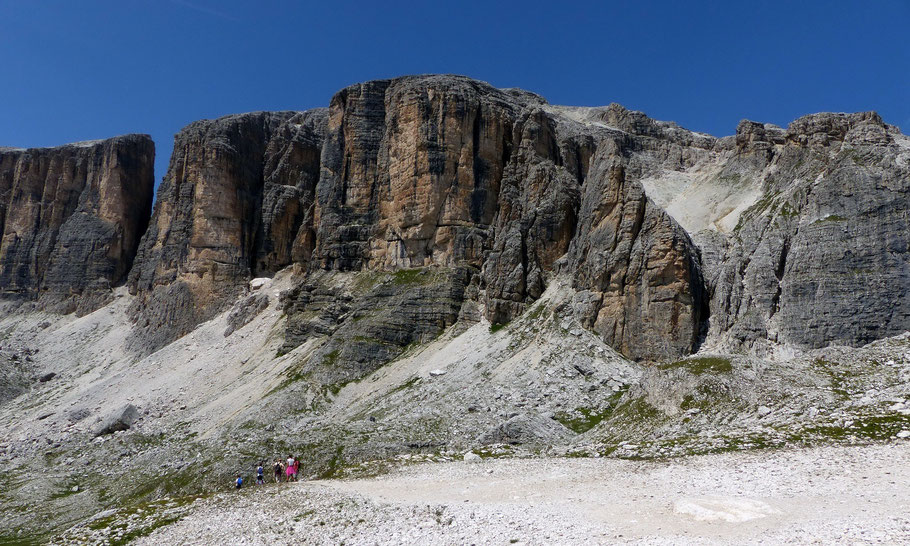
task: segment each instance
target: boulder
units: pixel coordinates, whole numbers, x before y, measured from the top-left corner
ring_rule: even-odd
[[[466,452],[463,457],[463,461],[471,463],[478,463],[482,461],[482,458],[478,455],[472,452]]]
[[[100,436],[130,429],[131,427],[139,417],[139,413],[136,407],[131,404],[127,404],[110,414],[101,421],[95,432],[95,437]]]
[[[554,443],[572,436],[571,431],[556,421],[537,415],[517,415],[492,429],[478,438],[479,442],[485,445],[501,443],[514,445],[527,444],[537,445]]]

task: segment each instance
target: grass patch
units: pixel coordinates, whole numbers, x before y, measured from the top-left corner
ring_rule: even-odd
[[[187,511],[182,509],[201,497],[197,495],[189,496],[170,498],[135,504],[120,510],[111,515],[91,521],[85,526],[87,530],[104,532],[107,536],[102,539],[104,544],[121,546],[130,543],[136,539],[150,535],[156,530],[176,522],[183,518]],[[88,538],[81,535],[77,529],[76,536],[68,537],[77,542],[84,541]]]
[[[73,492],[73,487],[79,484],[72,483],[63,487],[63,488],[51,494],[50,499],[54,500],[68,497],[79,494],[83,491],[82,487]]]
[[[322,364],[326,366],[333,366],[337,363],[340,353],[340,349],[336,349],[324,355],[323,354]]]
[[[25,532],[21,535],[5,531],[0,531],[0,546],[35,546],[47,544],[49,543],[49,538],[47,535],[39,534],[32,534]]]
[[[845,377],[835,369],[839,364],[819,358],[813,360],[813,367],[827,377],[830,383],[832,391],[836,395],[842,400],[847,400],[851,397],[848,387],[848,383]]]
[[[910,416],[895,414],[879,415],[855,416],[850,424],[834,423],[808,426],[789,433],[787,439],[787,443],[805,446],[822,445],[831,443],[850,444],[888,440],[903,430],[910,428]]]
[[[724,374],[732,372],[732,363],[730,359],[721,357],[699,357],[695,358],[660,364],[658,369],[665,370],[683,369],[695,375],[712,374]]]
[[[567,428],[578,434],[584,433],[598,425],[606,417],[611,413],[612,408],[608,408],[600,411],[590,408],[583,407],[575,409],[573,412],[560,412],[555,414],[552,418]]]
[[[781,206],[779,210],[780,215],[786,217],[790,218],[798,216],[799,214],[798,210],[794,207],[788,202],[784,202]]]
[[[343,446],[338,446],[335,450],[335,452],[323,471],[319,473],[319,479],[325,479],[339,477],[344,465],[343,452]]]
[[[412,269],[402,269],[395,271],[392,275],[392,283],[399,286],[403,285],[420,284],[428,282],[431,278],[431,276],[427,270],[422,268],[416,268]]]
[[[417,385],[421,380],[419,376],[414,376],[404,383],[395,387],[395,388],[389,391],[386,396],[411,388]]]
[[[820,219],[814,221],[811,225],[820,224],[834,222],[843,222],[848,220],[848,218],[839,215],[833,214]]]
[[[531,320],[535,320],[539,319],[546,309],[544,304],[539,304],[534,307],[527,313],[526,318]]]
[[[761,214],[771,208],[776,198],[780,195],[780,191],[774,191],[766,194],[750,207],[741,214],[738,224],[734,229],[734,231],[738,231],[745,225],[746,221],[750,220]]]
[[[493,323],[489,328],[489,332],[494,334],[499,331],[506,327],[508,323]]]

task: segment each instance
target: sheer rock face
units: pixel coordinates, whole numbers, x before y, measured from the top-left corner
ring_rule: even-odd
[[[51,148],[29,149],[0,149],[0,288],[5,298],[36,299],[45,308],[53,311],[87,313],[104,304],[111,296],[111,287],[124,280],[133,262],[139,240],[147,225],[154,187],[154,144],[147,135],[127,135],[106,140],[80,143]]]
[[[635,176],[610,176],[611,165],[640,172],[644,168],[634,160],[635,149],[660,149],[661,138],[700,140],[686,131],[616,106],[596,111],[594,123],[567,118],[540,97],[524,91],[496,89],[484,83],[457,76],[420,76],[364,83],[344,89],[332,99],[328,112],[251,114],[192,124],[178,135],[169,171],[162,185],[149,233],[144,238],[130,284],[141,297],[133,310],[141,327],[154,327],[155,339],[145,339],[146,350],[162,344],[226,307],[253,274],[268,274],[293,262],[304,271],[387,271],[432,266],[460,274],[458,298],[481,302],[489,321],[508,322],[542,294],[561,257],[577,246],[573,260],[563,269],[589,297],[583,308],[587,323],[633,357],[649,357],[656,353],[639,343],[657,341],[665,353],[676,355],[692,351],[700,325],[702,288],[697,253],[683,230],[649,202]],[[612,122],[642,131],[656,146],[606,124]],[[660,152],[679,162],[688,148],[674,141],[674,148]],[[597,207],[602,194],[614,195],[616,214]],[[587,207],[607,215],[593,223],[578,218]],[[616,271],[609,281],[592,271],[608,262]],[[288,333],[296,344],[309,334],[305,331]]]
[[[530,94],[511,94],[466,78],[433,76],[364,83],[342,90],[332,100],[317,199],[318,232],[317,261],[325,269],[353,270],[363,267],[386,269],[432,265],[449,266],[464,262],[479,268],[497,209],[498,188],[510,153],[513,119],[526,100],[542,100]]]
[[[542,295],[553,274],[569,277],[576,292],[571,304],[579,321],[630,358],[663,359],[690,353],[702,344],[721,350],[819,347],[833,343],[856,345],[909,330],[910,244],[910,139],[872,113],[807,115],[784,128],[743,120],[733,136],[718,139],[614,105],[598,108],[554,106],[530,92],[500,89],[460,76],[413,76],[354,85],[334,95],[329,108],[302,112],[249,113],[193,123],[176,135],[173,155],[149,222],[154,151],[150,138],[136,135],[41,150],[0,149],[0,288],[5,298],[33,299],[51,310],[89,312],[111,297],[110,287],[129,278],[137,351],[155,350],[232,305],[253,276],[267,276],[293,263],[309,283],[324,271],[383,275],[413,268],[432,268],[432,288],[345,297],[303,290],[289,301],[286,351],[314,336],[345,335],[336,349],[347,356],[349,340],[380,340],[351,353],[364,371],[377,365],[371,353],[431,337],[458,319],[483,314],[493,323],[510,322]],[[347,323],[353,308],[362,314],[373,304],[382,321]]]
[[[643,187],[629,178],[622,163],[608,148],[599,151],[589,176],[580,214],[579,234],[573,242],[569,256],[568,267],[575,271],[576,307],[583,324],[602,335],[605,341],[624,354],[651,359],[669,358],[692,352],[697,346],[701,322],[707,318],[706,298],[697,250],[687,235],[669,216],[646,197]]]
[[[318,231],[316,261],[321,268],[345,270],[465,265],[476,268],[488,320],[507,323],[542,294],[556,262],[577,238],[584,254],[566,270],[571,276],[579,272],[578,286],[594,290],[584,311],[593,317],[587,322],[632,357],[651,357],[655,353],[638,342],[659,341],[663,352],[674,356],[694,349],[700,325],[703,292],[694,249],[683,230],[668,216],[652,209],[645,230],[629,229],[591,236],[590,231],[602,225],[579,222],[579,211],[583,203],[597,201],[603,192],[613,192],[617,204],[644,213],[647,200],[641,185],[597,171],[598,183],[585,185],[594,151],[602,148],[601,164],[626,163],[631,149],[618,144],[629,135],[563,119],[538,96],[522,92],[498,90],[479,82],[452,76],[434,76],[365,83],[344,90],[333,98],[317,199]],[[622,270],[608,289],[579,270],[580,265],[593,269],[602,253],[616,253],[613,265]],[[640,115],[628,123],[646,126],[647,117]],[[608,113],[634,117],[619,106]],[[651,131],[662,135],[665,128],[652,121]],[[631,324],[627,329],[606,325],[610,322]],[[596,318],[604,305],[613,309]]]
[[[903,296],[910,284],[910,227],[907,212],[910,208],[910,140],[869,111],[855,114],[815,114],[795,120],[785,131],[778,128],[770,138],[742,138],[738,132],[734,153],[739,156],[761,156],[757,166],[762,177],[762,197],[744,213],[737,228],[724,243],[719,268],[714,268],[711,337],[730,346],[750,348],[771,341],[806,348],[818,348],[832,343],[860,345],[910,329],[910,305]]]
[[[216,315],[242,291],[253,274],[270,274],[291,263],[308,260],[313,247],[313,193],[318,175],[319,155],[325,121],[324,110],[306,112],[251,113],[192,123],[177,135],[168,171],[161,185],[149,229],[142,240],[130,281],[131,291],[139,296],[131,311],[138,322],[140,343],[144,350],[152,350],[191,330],[195,325]]]
[[[744,120],[734,136],[717,139],[613,105],[602,108],[559,107],[525,91],[495,89],[484,83],[457,76],[418,76],[356,84],[337,93],[325,111],[246,114],[192,124],[177,136],[174,155],[130,280],[139,300],[133,311],[141,326],[154,326],[158,336],[145,344],[159,346],[227,307],[253,275],[268,275],[291,263],[309,277],[321,270],[370,272],[432,267],[443,277],[458,271],[457,290],[446,293],[448,325],[459,301],[483,312],[492,323],[505,323],[526,310],[544,291],[553,274],[569,276],[577,293],[572,304],[579,321],[628,356],[639,359],[673,358],[696,350],[702,342],[725,349],[752,347],[759,340],[812,348],[835,342],[857,344],[910,328],[910,312],[893,287],[907,287],[907,139],[873,113],[811,115],[795,121],[786,129]],[[304,291],[289,308],[287,351],[312,336],[333,335],[320,325],[349,328],[352,340],[360,327],[345,324],[348,300]],[[414,318],[396,325],[402,331],[417,328]]]

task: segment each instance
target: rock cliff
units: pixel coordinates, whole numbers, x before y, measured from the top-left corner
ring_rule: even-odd
[[[55,311],[84,313],[95,309],[109,299],[112,286],[123,282],[133,262],[138,243],[147,226],[153,193],[154,144],[147,135],[127,135],[106,140],[78,143],[53,148],[25,149],[0,148],[0,290],[5,298],[36,300],[44,307]]]
[[[757,179],[761,196],[742,215],[735,229],[726,237],[712,281],[712,335],[735,347],[751,347],[773,341],[802,348],[819,348],[833,343],[857,346],[910,329],[910,306],[904,296],[910,286],[910,218],[910,140],[873,112],[850,114],[816,114],[797,119],[785,130],[777,128],[755,129],[757,124],[740,124],[728,168]]]
[[[271,274],[290,263],[307,262],[314,246],[313,201],[325,122],[324,110],[301,113],[287,112],[241,114],[215,120],[198,121],[186,127],[176,137],[170,164],[159,190],[149,229],[143,237],[129,280],[131,291],[138,296],[131,312],[138,324],[137,339],[143,351],[158,348],[220,312],[238,296],[253,274]]]
[[[177,136],[174,155],[130,281],[140,300],[133,312],[141,327],[155,332],[149,348],[157,347],[225,308],[253,274],[268,274],[285,265],[298,263],[302,271],[387,271],[434,266],[466,274],[458,299],[480,305],[490,322],[509,322],[542,294],[561,256],[571,256],[560,270],[574,278],[585,298],[579,306],[587,324],[631,357],[652,358],[685,354],[696,348],[707,309],[697,250],[678,223],[650,202],[636,176],[626,176],[627,167],[634,165],[629,134],[604,123],[573,120],[531,92],[496,89],[482,82],[455,76],[420,76],[370,82],[349,87],[334,96],[327,112],[247,114],[192,124]],[[616,107],[609,111],[641,125],[651,121]]]
[[[334,95],[328,108],[301,112],[257,112],[195,122],[176,135],[173,154],[144,237],[151,179],[151,141],[135,136],[45,150],[0,151],[0,285],[7,296],[36,298],[62,311],[91,310],[129,273],[135,348],[140,352],[154,351],[235,304],[251,280],[293,264],[302,284],[286,299],[286,351],[315,336],[342,336],[324,347],[372,369],[378,354],[393,356],[410,343],[430,338],[460,319],[507,323],[527,311],[559,274],[568,280],[575,319],[629,358],[655,360],[675,358],[705,346],[718,350],[768,350],[862,344],[910,329],[910,308],[902,294],[910,287],[908,220],[910,185],[910,140],[874,113],[809,115],[783,127],[743,120],[732,137],[714,138],[615,105],[593,108],[555,106],[526,90],[500,89],[460,76],[412,76],[353,85]],[[339,291],[319,281],[323,272],[417,275],[434,279],[415,292],[390,288]],[[253,304],[236,311],[241,323],[256,313]],[[377,341],[355,350],[344,343],[353,339]],[[415,309],[428,306],[432,325]],[[389,327],[392,339],[374,334]]]

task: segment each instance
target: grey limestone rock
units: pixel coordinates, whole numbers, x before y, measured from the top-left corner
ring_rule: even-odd
[[[724,249],[712,255],[711,334],[735,346],[751,347],[769,340],[811,349],[834,343],[860,345],[910,329],[910,305],[902,295],[910,286],[910,233],[906,211],[910,208],[910,149],[895,143],[895,138],[907,139],[873,113],[851,114],[818,114],[798,119],[786,130],[786,143],[775,143],[763,152],[766,164],[761,198],[743,214],[736,229],[727,238]],[[751,142],[742,141],[740,155],[753,153]]]
[[[481,444],[493,444],[497,443],[519,445],[544,445],[557,443],[571,436],[572,432],[555,420],[536,415],[529,415],[523,414],[515,416],[500,424],[481,436],[478,440]]]
[[[96,428],[95,432],[95,436],[100,436],[130,429],[135,422],[139,417],[139,413],[135,406],[128,404],[107,415]]]
[[[153,195],[154,144],[147,135],[127,135],[104,140],[79,143],[52,148],[0,149],[0,293],[4,298],[37,299],[42,306],[52,311],[88,313],[110,300],[112,287],[123,282],[133,262],[139,241],[146,228]]]

